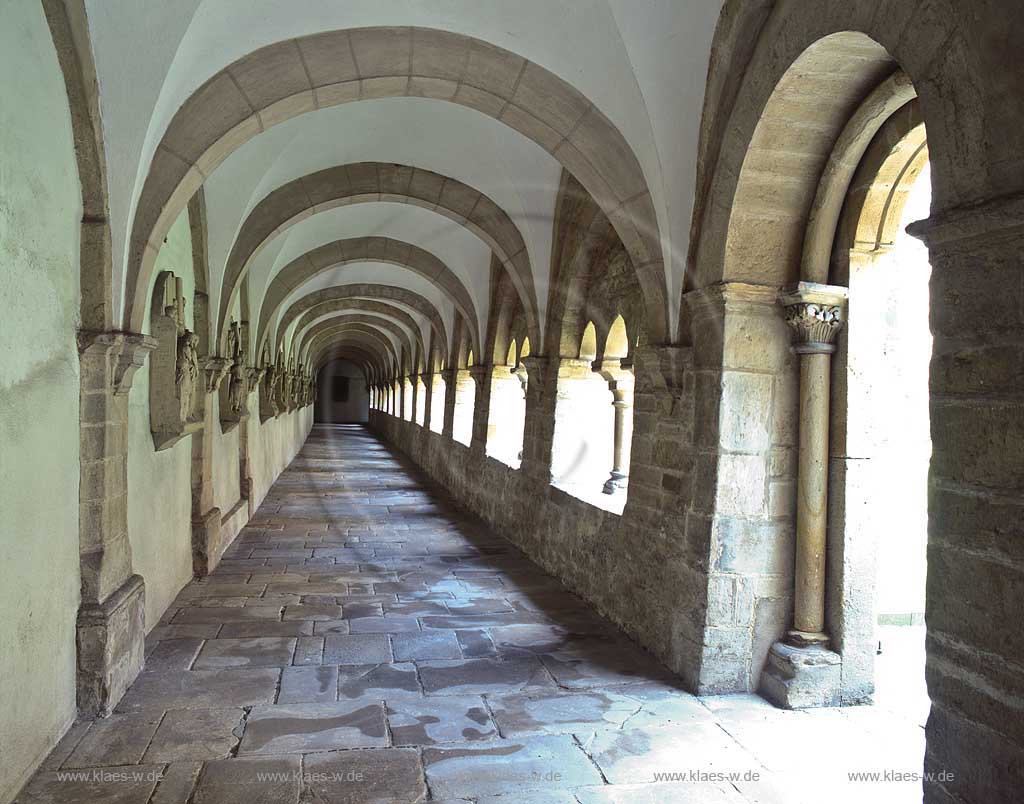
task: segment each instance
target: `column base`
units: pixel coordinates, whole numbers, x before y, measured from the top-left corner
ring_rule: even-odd
[[[83,604],[79,610],[76,629],[77,657],[77,703],[80,716],[87,717],[106,716],[110,714],[144,666],[145,612],[145,598],[144,581],[141,575],[131,575],[122,586],[100,604]]]
[[[777,706],[787,709],[798,709],[835,706],[840,704],[841,656],[820,644],[798,648],[780,641],[772,645],[761,678],[760,693]]]
[[[601,492],[608,495],[613,495],[621,492],[627,488],[628,482],[628,475],[613,470],[610,475],[609,479],[605,482]]]
[[[209,575],[215,567],[219,559],[220,553],[220,534],[222,521],[220,509],[215,507],[211,509],[199,519],[194,519],[192,523],[192,538],[193,572],[196,577],[203,577]]]

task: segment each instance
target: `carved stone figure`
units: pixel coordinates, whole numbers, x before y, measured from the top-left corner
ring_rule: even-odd
[[[198,347],[199,339],[197,334],[187,329],[178,337],[177,346],[177,354],[175,378],[176,391],[179,402],[181,420],[186,421],[189,417],[193,407],[200,371],[198,353]]]
[[[248,391],[248,372],[245,363],[245,358],[240,325],[236,322],[232,322],[228,334],[227,355],[232,361],[229,378],[227,406],[231,414],[236,417],[241,416],[244,410],[246,398]]]

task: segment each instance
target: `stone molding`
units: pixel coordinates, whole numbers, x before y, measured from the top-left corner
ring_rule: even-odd
[[[911,223],[906,229],[907,233],[923,241],[931,248],[955,249],[967,246],[975,239],[988,239],[1019,238],[1024,227],[1024,194],[1015,194],[985,201],[974,205],[957,207],[933,214],[928,218]]]

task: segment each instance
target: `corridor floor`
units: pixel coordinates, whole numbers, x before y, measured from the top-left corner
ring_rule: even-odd
[[[148,636],[146,669],[108,719],[75,725],[20,796],[19,802],[116,802],[120,804],[473,801],[478,802],[788,802],[833,801],[921,801],[921,780],[883,781],[885,774],[921,772],[922,727],[881,706],[783,713],[753,695],[698,698],[686,693],[657,662],[482,523],[455,510],[368,430],[354,426],[317,427],[211,577],[188,585]],[[850,773],[879,773],[878,782],[851,782]]]

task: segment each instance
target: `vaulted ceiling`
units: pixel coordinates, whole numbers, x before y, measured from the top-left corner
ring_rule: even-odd
[[[649,304],[648,326],[664,337],[675,329],[693,204],[700,118],[711,42],[721,0],[306,0],[284,3],[274,0],[87,0],[106,150],[117,315],[128,329],[138,329],[151,283],[155,249],[192,194],[202,186],[207,217],[210,316],[221,334],[239,293],[244,293],[256,349],[289,341],[362,355],[428,343],[451,344],[461,314],[475,349],[484,339],[491,295],[492,264],[507,272],[519,296],[532,337],[541,345],[547,312],[554,209],[563,167],[575,176],[607,214],[632,258]]]

